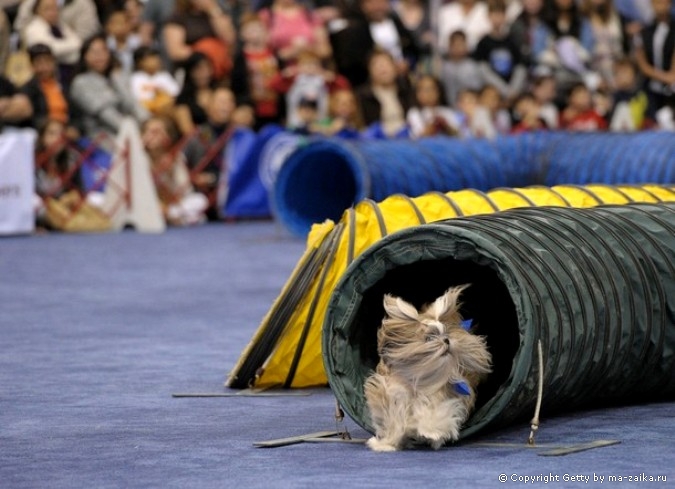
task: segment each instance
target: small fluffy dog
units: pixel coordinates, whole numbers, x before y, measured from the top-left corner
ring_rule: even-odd
[[[436,450],[450,440],[457,440],[462,425],[468,417],[475,403],[475,390],[480,381],[491,371],[491,359],[484,338],[470,333],[465,326],[459,313],[459,296],[468,285],[448,289],[443,295],[419,311],[412,305],[397,297],[385,294],[384,305],[386,315],[378,332],[377,341],[380,360],[374,373],[367,378],[364,387],[365,395],[375,433],[366,443],[374,451],[394,451],[415,443],[427,443]]]

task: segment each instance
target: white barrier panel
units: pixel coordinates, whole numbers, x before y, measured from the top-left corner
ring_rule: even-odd
[[[34,203],[34,190],[35,185],[34,170],[35,159],[34,152],[36,133],[31,129],[22,129],[4,128],[0,136],[0,235],[22,234],[33,233],[35,226]]]

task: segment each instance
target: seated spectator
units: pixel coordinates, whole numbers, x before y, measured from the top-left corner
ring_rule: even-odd
[[[538,59],[552,41],[553,34],[542,18],[542,13],[544,4],[544,0],[523,0],[522,5],[522,10],[510,26],[509,31],[510,35],[520,52],[520,57],[522,61],[528,69],[535,67]]]
[[[479,96],[478,92],[470,89],[463,89],[457,94],[456,113],[459,124],[459,136],[463,138],[475,137],[474,130],[478,111],[479,113]]]
[[[506,23],[506,5],[504,0],[488,0],[488,16],[491,27],[490,32],[479,41],[474,53],[474,57],[479,64],[484,81],[498,90],[502,98],[507,101],[512,100],[524,90],[527,79],[527,71],[523,62],[520,57],[520,52],[514,41],[510,36]]]
[[[78,126],[84,136],[93,139],[98,139],[103,135],[109,136],[101,139],[101,143],[111,152],[113,142],[122,121],[126,117],[131,117],[140,123],[148,118],[149,114],[134,98],[129,88],[129,82],[121,70],[115,69],[112,55],[107,45],[105,34],[100,34],[86,41],[82,47],[82,53],[79,69],[71,84],[69,94],[73,107],[73,112],[77,117]]]
[[[513,122],[511,132],[517,134],[524,132],[548,129],[548,125],[541,115],[541,108],[536,98],[530,93],[522,93],[515,101],[513,105]]]
[[[175,101],[174,117],[182,134],[186,136],[191,135],[197,126],[206,122],[208,104],[216,83],[213,73],[213,67],[209,58],[204,53],[194,52],[185,63],[185,80],[181,90]]]
[[[511,104],[506,102],[497,88],[491,85],[485,85],[479,94],[479,111],[485,111],[485,117],[489,120],[490,124],[498,134],[505,134],[510,132],[511,126],[511,118],[509,114],[509,109]],[[479,134],[485,137],[492,137],[497,134],[488,133]]]
[[[65,125],[69,122],[70,117],[68,100],[58,80],[58,75],[55,58],[49,46],[42,44],[36,44],[27,49],[34,75],[20,90],[31,100],[33,116],[30,125],[35,128],[43,127],[46,120],[58,121]]]
[[[582,10],[589,22],[593,35],[594,41],[591,55],[590,68],[599,74],[601,78],[601,85],[610,89],[614,87],[613,70],[615,61],[623,57],[627,44],[624,39],[623,25],[613,5],[612,0],[585,0],[582,4]]]
[[[623,58],[618,60],[614,64],[614,69],[613,78],[614,82],[613,101],[613,109],[608,117],[610,121],[610,128],[613,130],[640,130],[644,128],[647,123],[648,98],[644,90],[640,85],[636,66],[630,58]]]
[[[394,3],[393,7],[405,28],[410,32],[418,49],[418,65],[422,64],[422,72],[429,73],[432,69],[431,65],[432,61],[432,57],[436,43],[431,21],[432,13],[428,0],[399,0]]]
[[[590,22],[580,14],[579,8],[575,0],[551,0],[543,14],[544,19],[552,34],[552,42],[540,56],[537,62],[550,68],[553,72],[559,89],[565,92],[578,83],[583,82],[596,89],[599,84],[601,78],[590,69],[591,54],[594,50],[594,37]]]
[[[66,0],[58,2],[61,7],[60,13],[60,17],[64,24],[74,31],[77,36],[82,40],[87,39],[100,31],[101,25],[95,0]],[[23,0],[20,4],[18,10],[13,26],[15,31],[20,33],[32,18],[36,0]]]
[[[233,127],[233,118],[236,108],[235,98],[233,92],[225,86],[219,86],[213,89],[206,106],[206,121],[197,127],[197,133],[188,143],[185,149],[185,153],[195,189],[203,194],[208,198],[209,204],[207,211],[208,220],[217,220],[219,216],[217,205],[217,195],[219,180],[224,169],[224,149],[229,138],[230,131]]]
[[[552,74],[545,72],[535,74],[532,85],[531,91],[540,109],[540,117],[545,121],[548,128],[553,129],[558,128],[560,116],[558,106],[558,93],[556,80]]]
[[[66,126],[61,120],[46,119],[41,121],[38,127],[38,136],[35,149],[36,153],[36,192],[40,198],[45,199],[49,197],[58,199],[71,190],[83,191],[80,169],[78,164],[80,156],[78,152],[74,150],[69,146],[66,134]]]
[[[439,135],[447,135],[454,136],[459,133],[459,121],[453,110],[447,104],[441,83],[434,75],[422,75],[416,81],[414,86],[415,92],[415,104],[407,111],[407,120],[411,137],[418,138]]]
[[[156,48],[141,46],[134,52],[134,62],[135,68],[130,78],[131,91],[137,101],[153,115],[169,114],[173,109],[176,98],[180,90],[179,84],[171,74],[163,68],[161,55]]]
[[[459,30],[465,31],[468,49],[471,53],[475,48],[480,40],[491,30],[488,16],[487,5],[481,0],[457,0],[450,2],[444,3],[439,9],[437,13],[437,19],[439,47],[441,53],[445,53],[448,46],[446,42],[452,32]]]
[[[228,76],[231,70],[236,40],[236,35],[231,18],[221,8],[216,0],[176,0],[176,8],[173,15],[166,23],[163,28],[163,39],[169,59],[176,66],[182,66],[194,52],[201,52],[207,55],[212,62],[214,76],[217,80],[221,80]]]
[[[446,96],[451,106],[456,105],[458,93],[466,89],[478,91],[483,87],[484,83],[482,74],[478,62],[470,56],[464,31],[459,30],[453,32],[449,35],[447,57],[442,61],[441,70]]]
[[[654,13],[654,21],[643,29],[639,36],[635,38],[635,48],[634,53],[637,66],[644,79],[644,88],[649,100],[648,116],[654,118],[656,113],[661,107],[673,105],[675,81],[675,20],[671,15],[672,0],[651,0]]]
[[[329,97],[329,111],[328,118],[320,122],[311,129],[314,134],[320,134],[347,139],[356,139],[360,137],[360,133],[364,128],[363,120],[354,91],[350,88],[343,88],[332,91]]]
[[[419,57],[419,50],[411,33],[406,29],[393,9],[389,0],[358,0],[360,15],[344,22],[344,28],[331,33],[331,41],[335,63],[338,72],[347,78],[353,87],[357,87],[367,81],[369,74],[368,64],[371,52],[376,48],[388,52],[394,61],[398,74],[402,76],[408,76]]]
[[[277,59],[268,44],[268,34],[262,22],[257,15],[251,13],[241,17],[240,28],[241,47],[236,54],[232,75],[232,88],[237,98],[238,105],[248,105],[252,107],[255,120],[255,127],[258,129],[267,124],[274,123],[280,123],[285,112],[282,107],[283,99],[270,85],[273,79],[278,75],[279,67]]]
[[[397,69],[395,61],[388,52],[380,49],[375,49],[371,55],[368,64],[369,78],[367,83],[357,88],[356,92],[362,112],[366,126],[371,126],[376,129],[376,136],[389,138],[407,136],[408,132],[406,115],[413,102],[413,93],[407,78],[399,75]]]
[[[607,129],[607,123],[603,117],[594,109],[592,93],[584,83],[579,83],[572,87],[570,92],[567,104],[561,114],[560,128],[573,131],[598,131]]]
[[[178,226],[192,225],[204,222],[206,218],[204,213],[208,205],[208,201],[205,196],[194,191],[184,155],[179,149],[180,133],[172,118],[164,116],[154,116],[144,122],[141,129],[142,142],[151,162],[153,177],[164,216],[169,225]]]
[[[111,12],[105,22],[105,30],[108,46],[123,71],[129,76],[134,70],[134,52],[141,44],[141,39],[139,35],[133,32],[127,11],[123,9],[119,9]]]
[[[287,119],[286,125],[291,128],[299,126],[297,107],[301,99],[310,100],[316,102],[317,119],[321,120],[327,118],[329,93],[336,89],[349,87],[349,82],[343,77],[323,67],[321,58],[311,49],[307,49],[298,55],[296,63],[285,68],[269,81],[269,87],[278,93],[285,94]]]
[[[15,125],[23,123],[31,118],[33,110],[30,99],[24,94],[19,92],[12,82],[8,80],[5,76],[0,75],[0,129],[6,125]]]
[[[130,27],[131,32],[138,37],[142,45],[142,40],[140,32],[140,27],[142,22],[144,6],[144,1],[140,0],[124,0],[122,5],[127,15],[127,17]]]
[[[293,64],[301,52],[309,48],[313,49],[322,60],[327,59],[331,56],[331,49],[327,34],[321,18],[297,0],[273,0],[271,7],[262,9],[257,13],[268,32],[269,40],[269,46],[284,66]]]
[[[73,75],[74,70],[79,58],[80,49],[82,45],[82,39],[67,25],[61,20],[59,6],[57,0],[37,0],[34,5],[32,18],[26,25],[22,32],[22,42],[28,48],[35,44],[44,44],[50,47],[57,61],[59,68],[59,78],[64,87],[68,87]]]

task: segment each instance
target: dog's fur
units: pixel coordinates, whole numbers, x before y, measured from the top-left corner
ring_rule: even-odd
[[[491,369],[491,359],[484,338],[465,330],[461,323],[459,296],[468,285],[449,288],[443,295],[419,311],[412,305],[397,297],[385,294],[384,305],[386,315],[378,332],[377,341],[380,359],[375,372],[368,377],[363,387],[375,435],[366,442],[373,451],[395,451],[415,443],[425,443],[437,450],[448,441],[457,441],[462,424],[468,417],[475,403],[477,385]],[[455,391],[455,385],[463,381],[470,388],[469,396]]]

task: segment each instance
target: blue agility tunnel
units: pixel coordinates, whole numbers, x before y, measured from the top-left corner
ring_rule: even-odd
[[[277,219],[292,233],[301,236],[306,235],[313,224],[329,219],[339,220],[344,210],[366,197],[379,202],[391,195],[400,193],[413,197],[432,191],[445,192],[467,188],[485,191],[500,187],[521,187],[541,185],[604,183],[608,184],[675,183],[675,138],[669,133],[653,132],[629,133],[586,133],[534,132],[520,135],[504,136],[493,139],[461,139],[442,137],[408,140],[361,141],[319,138],[311,141],[290,154],[279,171],[272,193],[273,210]]]

